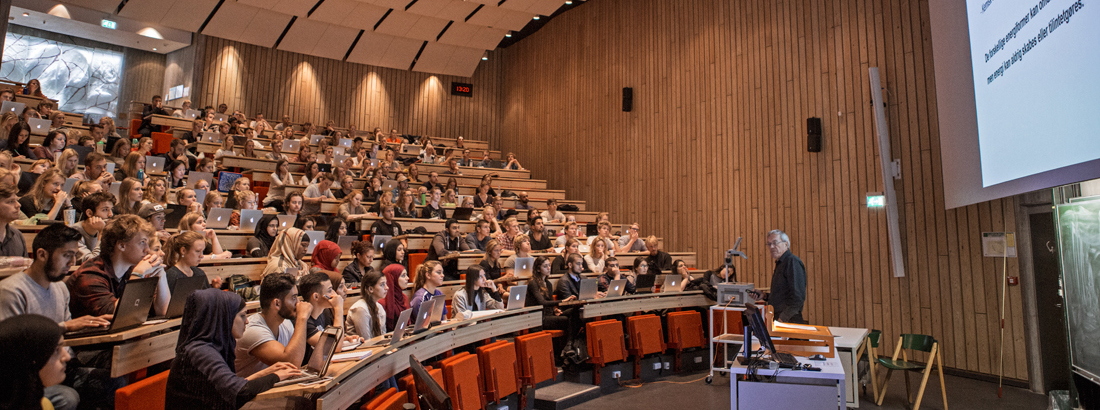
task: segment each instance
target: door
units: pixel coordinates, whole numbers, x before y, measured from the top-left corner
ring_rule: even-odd
[[[1060,281],[1060,269],[1057,245],[1057,233],[1052,212],[1044,212],[1029,214],[1033,266],[1035,277],[1037,304],[1037,317],[1044,385],[1047,390],[1069,390],[1069,365],[1067,349],[1067,337]]]

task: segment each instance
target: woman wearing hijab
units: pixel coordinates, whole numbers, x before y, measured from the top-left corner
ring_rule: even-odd
[[[395,327],[397,319],[401,312],[409,308],[408,302],[404,293],[404,289],[409,285],[409,279],[407,271],[401,264],[392,264],[383,269],[383,274],[386,276],[387,290],[383,305],[384,309],[387,313],[386,318],[387,331],[392,331]]]
[[[312,256],[312,263],[311,272],[317,269],[330,272],[336,272],[336,266],[341,256],[342,250],[336,243],[329,240],[321,240],[315,247]]]
[[[278,232],[278,224],[277,215],[269,214],[265,214],[256,225],[253,237],[248,240],[246,246],[246,256],[251,257],[266,257],[270,252]]]
[[[53,405],[44,396],[44,388],[60,384],[65,378],[66,365],[70,357],[67,349],[61,345],[62,337],[62,329],[52,320],[40,315],[26,314],[10,317],[0,323],[0,374],[3,374],[6,381],[0,384],[0,409],[33,409],[54,410]]]
[[[292,275],[296,278],[308,272],[308,266],[302,260],[305,254],[309,244],[309,238],[302,229],[292,228],[288,228],[277,235],[271,248],[268,257],[268,262],[262,274],[261,279],[267,275],[273,273],[286,273],[290,268],[297,269],[297,273]]]
[[[277,363],[246,378],[237,377],[234,366],[236,339],[243,336],[246,324],[245,301],[234,293],[211,289],[204,289],[192,293],[187,299],[176,349],[176,355],[168,377],[165,395],[165,409],[204,409],[215,410],[240,408],[257,395],[272,388],[278,381],[302,374],[294,365],[285,362]]]
[[[391,264],[399,264],[407,269],[407,265],[405,262],[405,248],[403,243],[398,239],[390,239],[383,248],[383,260],[381,263],[380,267],[383,271]]]

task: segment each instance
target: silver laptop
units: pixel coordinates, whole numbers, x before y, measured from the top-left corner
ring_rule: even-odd
[[[395,324],[395,330],[391,333],[384,335],[378,336],[363,344],[367,347],[373,347],[389,345],[393,345],[399,342],[404,336],[412,312],[411,308],[401,312]],[[386,340],[386,336],[390,336],[390,338]]]
[[[263,216],[263,210],[254,210],[242,209],[240,212],[240,231],[254,232],[259,221]]]
[[[346,151],[345,147],[339,146],[334,146],[333,149],[334,157],[339,156],[345,156]]]
[[[325,136],[318,134],[314,134],[310,136],[310,140],[309,140],[311,145],[316,145]]]
[[[189,109],[184,112],[183,116],[184,118],[193,120],[197,118],[202,113],[198,110]]]
[[[527,285],[515,285],[510,288],[506,310],[514,310],[524,308],[527,294]]]
[[[414,334],[422,332],[426,330],[430,327],[432,314],[435,305],[439,304],[441,302],[445,303],[444,298],[440,297],[433,297],[432,299],[422,302],[419,307],[417,314],[417,318],[414,326],[411,332]]]
[[[188,173],[187,186],[192,187],[200,180],[205,180],[213,186],[213,173],[205,172],[192,171]]]
[[[121,182],[112,182],[109,188],[109,192],[113,194],[115,198],[119,198],[120,194],[119,194]]]
[[[517,278],[529,278],[533,276],[533,269],[534,257],[519,257],[515,259],[514,274]]]
[[[324,239],[325,232],[321,231],[305,231],[306,235],[310,238],[310,241],[306,253],[311,255],[313,253],[314,249],[319,242]]]
[[[204,189],[194,189],[193,192],[194,190],[196,196],[195,201],[199,203],[204,203],[206,197],[209,191],[210,190]]]
[[[146,173],[160,173],[164,172],[164,169],[166,160],[164,157],[152,156],[146,156]]]
[[[115,170],[116,167],[116,163],[109,161],[108,161],[105,167],[105,171],[109,174],[113,174]]]
[[[359,239],[355,236],[340,236],[337,243],[341,250],[343,255],[350,255],[353,242]]]
[[[296,215],[277,215],[278,223],[278,229],[281,230],[293,227],[296,221],[297,217]]]
[[[17,115],[21,115],[25,107],[25,103],[16,102],[12,101],[5,101],[0,108],[0,111],[5,112],[11,112]]]
[[[622,296],[624,292],[626,287],[627,281],[626,279],[621,279],[619,280],[614,280],[609,283],[607,291],[607,297],[611,297]]]
[[[228,115],[223,113],[214,113],[213,116],[213,120],[216,122],[224,122],[228,120]]]
[[[372,243],[377,252],[381,252],[386,244],[393,237],[390,235],[374,235],[372,238]]]
[[[300,140],[292,139],[287,139],[282,141],[282,152],[298,152],[300,148]]]
[[[27,120],[30,128],[30,133],[33,135],[47,135],[49,131],[51,123],[49,120],[31,118]]]
[[[419,146],[413,145],[404,145],[402,149],[402,153],[406,154],[415,155],[419,155],[423,149]]]
[[[660,293],[673,292],[678,292],[682,291],[684,285],[683,280],[681,276],[676,274],[670,274],[665,276],[665,279],[661,289]]]
[[[595,299],[598,289],[598,279],[582,279],[580,283],[580,290],[578,300],[590,300]]]
[[[339,165],[343,164],[346,159],[350,157],[347,155],[340,154],[336,154],[335,156],[334,154],[334,163],[338,165]]]
[[[353,143],[353,139],[343,138],[341,138],[338,143],[339,147],[344,147],[342,148],[348,149],[352,147]]]
[[[382,186],[383,190],[391,191],[398,188],[399,184],[397,180],[392,180],[386,179],[388,180],[383,181]]]
[[[76,183],[80,181],[80,180],[73,178],[67,178],[62,188],[62,191],[67,193],[71,193],[72,190]]]
[[[335,327],[328,327],[323,333],[306,366],[301,369],[301,376],[281,381],[275,384],[276,387],[318,380],[325,376],[333,357],[339,348],[340,342],[343,338],[343,330]]]
[[[226,229],[228,226],[230,218],[231,218],[232,210],[227,208],[213,208],[209,210],[206,220],[208,230],[209,229]]]
[[[224,137],[222,133],[216,132],[203,132],[200,141],[205,142],[218,144],[222,143]]]
[[[444,310],[446,303],[443,297],[438,298],[433,298],[432,300],[439,299],[439,302],[433,303],[431,313],[430,322],[432,326],[437,325],[442,323]]]

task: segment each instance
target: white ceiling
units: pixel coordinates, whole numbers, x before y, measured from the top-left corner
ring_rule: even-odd
[[[180,29],[232,40],[304,54],[360,63],[399,69],[471,77],[485,51],[495,49],[508,32],[521,30],[537,15],[550,15],[564,5],[565,0],[415,0],[226,0],[218,7],[218,0],[127,0],[118,16]],[[79,6],[114,15],[121,0],[65,0]]]

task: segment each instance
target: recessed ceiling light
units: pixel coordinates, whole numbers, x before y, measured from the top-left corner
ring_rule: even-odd
[[[25,12],[21,14],[23,15],[21,16],[25,17],[29,17],[29,13]]]
[[[153,51],[157,51],[157,47],[156,49],[154,46]]]
[[[532,19],[537,20],[538,20],[541,18],[537,15]]]
[[[506,34],[506,37],[511,38],[512,36],[512,35],[510,32]]]
[[[565,3],[567,5],[571,5],[573,4],[572,0],[566,0]]]

